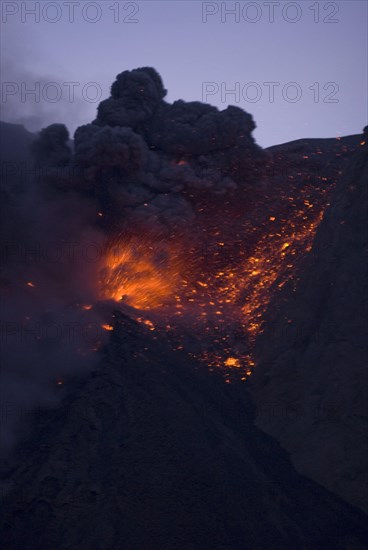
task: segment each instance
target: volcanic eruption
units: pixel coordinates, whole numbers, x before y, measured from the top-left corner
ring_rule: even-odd
[[[211,367],[222,367],[227,379],[236,369],[244,381],[255,365],[251,350],[256,337],[262,330],[264,314],[273,295],[289,280],[295,277],[298,261],[309,251],[338,175],[336,168],[321,175],[320,168],[327,154],[318,146],[297,160],[308,165],[308,175],[303,167],[294,171],[278,165],[278,158],[271,152],[260,150],[251,135],[255,127],[252,116],[232,106],[223,111],[197,102],[187,103],[181,100],[168,105],[164,100],[166,91],[158,74],[150,67],[120,73],[112,87],[110,98],[101,103],[95,123],[79,128],[76,133],[74,162],[77,168],[76,187],[95,198],[102,213],[101,225],[111,236],[111,227],[115,227],[102,268],[102,297],[124,302],[133,307],[149,311],[153,321],[164,329],[168,326],[181,347],[186,324],[190,323],[192,333],[202,335],[186,349]]]
[[[196,471],[201,453],[206,457],[212,445],[221,468],[227,451],[235,470],[239,467],[239,479],[231,478],[231,486],[249,486],[241,459],[244,442],[235,443],[240,431],[238,415],[244,412],[240,394],[257,368],[259,335],[270,334],[268,323],[273,305],[283,303],[296,291],[316,235],[337,188],[337,183],[354,152],[366,146],[361,136],[324,140],[304,140],[263,150],[251,135],[256,126],[251,115],[234,106],[223,110],[198,102],[165,102],[166,91],[159,74],[153,68],[145,67],[120,73],[111,87],[111,96],[99,105],[96,120],[77,129],[72,143],[64,124],[53,124],[34,136],[23,136],[33,156],[31,172],[28,157],[21,163],[8,162],[2,183],[4,236],[2,286],[6,291],[3,325],[5,361],[3,390],[20,409],[26,395],[27,410],[50,408],[52,416],[60,405],[80,410],[79,389],[87,384],[87,429],[93,448],[91,468],[98,479],[92,493],[98,499],[102,477],[99,466],[105,459],[114,471],[120,460],[120,443],[112,442],[106,428],[111,411],[94,377],[98,379],[123,417],[133,450],[122,462],[130,469],[137,455],[138,476],[143,476],[139,450],[142,443],[129,422],[137,422],[147,435],[156,424],[147,426],[134,401],[140,398],[146,419],[151,399],[155,417],[174,433],[173,398],[164,393],[172,388],[188,423],[195,461],[190,467]],[[296,477],[292,490],[306,495],[306,510],[315,497],[349,515],[342,506]],[[207,374],[216,399],[205,401],[217,420],[209,428],[198,411],[206,389]],[[21,421],[17,412],[8,423],[3,443],[7,451],[15,446]],[[249,428],[257,457],[274,445]],[[279,465],[267,474],[273,483],[292,467],[281,456]],[[36,423],[46,441],[58,439],[47,420]],[[207,447],[202,449],[190,427],[196,422],[202,426]],[[52,442],[47,478],[57,485],[52,469],[55,446]],[[150,392],[157,392],[168,411],[157,408]],[[248,448],[246,463],[263,479]],[[287,332],[294,321],[285,309],[282,322]],[[164,443],[160,443],[168,455],[167,470],[177,464]],[[48,532],[42,547],[55,544],[55,533]],[[94,435],[105,427],[106,449]],[[278,540],[290,543],[299,537],[277,533]],[[51,511],[47,500],[46,507],[58,526],[63,515]],[[113,387],[116,383],[124,394],[125,410]],[[238,493],[239,507],[244,512],[249,503]],[[232,534],[237,549],[241,538],[235,525]],[[73,431],[65,419],[64,442]],[[94,401],[95,397],[103,412],[97,421]],[[183,440],[173,436],[174,446],[181,452]],[[231,427],[219,414],[223,403]],[[123,439],[122,424],[114,420],[115,429]],[[216,475],[210,470],[207,486],[212,487]],[[147,521],[145,510],[138,507],[136,513]],[[27,475],[17,469],[17,483]],[[83,445],[77,444],[78,456],[84,455]],[[197,490],[210,499],[206,487]],[[11,515],[19,504],[12,500]],[[290,531],[300,522],[294,517]],[[294,499],[286,491],[285,502]],[[172,496],[170,482],[165,489]],[[14,131],[3,125],[3,132]],[[171,366],[178,361],[178,372]],[[126,507],[128,498],[118,505]],[[178,420],[178,430],[185,429]]]
[[[345,159],[356,145],[337,142],[299,144],[288,158],[276,149],[262,150],[251,137],[255,124],[251,115],[236,107],[229,107],[222,111],[199,102],[176,101],[171,104],[165,101],[166,92],[160,76],[153,68],[145,67],[120,73],[111,87],[111,96],[100,104],[96,120],[77,129],[72,148],[65,125],[53,124],[32,138],[33,168],[26,173],[28,182],[25,186],[24,166],[8,166],[4,185],[5,203],[4,222],[6,239],[12,244],[14,234],[24,249],[36,249],[40,241],[43,255],[56,254],[54,262],[17,255],[18,270],[23,269],[22,277],[27,277],[30,297],[32,284],[39,289],[32,294],[46,293],[45,303],[55,294],[51,278],[58,281],[59,305],[70,310],[70,304],[91,316],[92,322],[109,324],[111,319],[95,319],[96,307],[84,307],[103,301],[123,307],[136,319],[142,318],[171,336],[174,349],[183,349],[211,370],[220,368],[228,382],[235,376],[245,381],[255,366],[253,349],[256,338],[263,331],[264,317],[271,300],[289,280],[296,281],[299,262],[309,251]],[[11,273],[7,285],[19,284],[10,259],[6,267]],[[31,229],[29,234],[19,234],[15,218]],[[23,318],[30,317],[27,307],[22,308]],[[98,349],[100,337],[89,348]],[[36,200],[41,205],[35,212],[32,205]],[[56,253],[49,248],[59,247]]]

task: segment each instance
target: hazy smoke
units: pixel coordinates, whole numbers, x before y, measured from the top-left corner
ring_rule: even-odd
[[[12,59],[7,59],[7,52],[3,51],[1,58],[1,120],[23,125],[31,132],[37,132],[47,125],[54,122],[62,122],[73,131],[79,125],[90,119],[96,109],[98,99],[94,100],[97,91],[100,95],[105,92],[98,83],[92,83],[89,90],[87,82],[75,82],[76,78],[71,78],[66,67],[56,73],[40,75],[34,67],[34,60],[30,55],[28,59],[24,58],[24,51],[17,56],[17,63]]]
[[[44,173],[39,165],[32,165],[22,149],[23,142],[29,136],[21,127],[13,127],[14,138],[12,153],[17,140],[19,144],[16,166],[8,157],[2,159],[1,258],[1,308],[0,321],[1,369],[0,375],[1,427],[0,445],[3,450],[11,448],[20,430],[26,433],[29,428],[29,413],[37,407],[56,406],[64,389],[65,377],[77,377],[91,370],[98,360],[97,350],[105,337],[101,317],[92,310],[83,310],[82,305],[94,304],[97,297],[96,273],[106,237],[103,232],[95,227],[96,206],[91,199],[82,200],[74,191],[45,193],[41,184]],[[36,146],[37,158],[42,157],[56,166],[66,163],[65,128],[54,125],[42,132]],[[4,139],[9,133],[9,125],[2,125]]]

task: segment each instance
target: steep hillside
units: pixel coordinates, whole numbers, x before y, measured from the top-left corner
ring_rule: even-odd
[[[6,549],[76,549],[173,550],[295,548],[363,548],[368,534],[363,515],[314,483],[297,474],[278,444],[253,426],[249,403],[237,386],[231,387],[189,362],[185,354],[171,351],[164,336],[156,337],[125,316],[116,312],[114,329],[103,363],[92,378],[65,398],[63,409],[40,413],[33,439],[20,447],[8,466],[3,465],[4,508],[0,531]]]
[[[366,344],[367,314],[367,192],[368,170],[367,145],[360,148],[344,171],[331,200],[331,205],[319,227],[312,251],[304,263],[296,289],[290,283],[270,306],[265,331],[258,339],[256,353],[258,365],[250,381],[250,389],[257,407],[257,425],[278,439],[284,448],[288,450],[297,469],[354,504],[368,511],[367,495],[368,450],[367,395],[367,348]]]

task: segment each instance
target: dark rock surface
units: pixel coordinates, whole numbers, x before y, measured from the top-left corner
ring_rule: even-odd
[[[297,470],[320,483],[345,499],[367,511],[368,507],[367,482],[368,478],[367,365],[367,196],[368,164],[367,145],[360,147],[345,169],[331,200],[331,204],[318,230],[312,251],[304,263],[295,293],[290,285],[285,288],[281,297],[270,306],[266,331],[258,338],[257,353],[258,366],[250,380],[250,390],[257,408],[256,424],[276,438],[289,453]]]
[[[3,508],[0,532],[5,549],[49,549],[200,550],[207,548],[224,550],[273,548],[277,549],[364,548],[368,535],[364,515],[319,486],[296,473],[279,444],[253,426],[252,412],[243,387],[226,385],[189,361],[184,353],[172,351],[165,336],[154,336],[123,315],[116,313],[114,330],[102,364],[92,377],[65,397],[62,409],[41,413],[36,423],[35,434],[30,441],[19,446],[14,457],[2,466]]]

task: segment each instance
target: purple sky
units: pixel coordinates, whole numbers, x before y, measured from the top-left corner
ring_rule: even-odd
[[[35,131],[53,122],[64,122],[72,133],[78,125],[89,122],[94,118],[98,102],[92,101],[97,93],[108,96],[110,86],[118,72],[142,66],[153,66],[159,71],[169,92],[166,99],[204,100],[222,109],[232,103],[253,114],[257,125],[255,136],[260,145],[267,146],[304,137],[328,137],[360,133],[367,120],[367,1],[355,1],[245,2],[157,1],[119,2],[112,0],[97,2],[78,1],[74,2],[18,2],[18,12],[12,15],[16,2],[1,2],[2,14],[1,60],[2,64],[2,120],[24,123],[30,130]],[[236,9],[239,20],[223,11],[224,7]],[[38,97],[25,95],[25,89],[35,88]],[[274,87],[274,101],[270,102],[271,86],[268,82],[280,83]],[[40,21],[24,9],[40,11]],[[274,12],[274,22],[269,21],[272,8]],[[76,82],[73,94],[70,82]],[[204,94],[205,89],[212,91],[212,95]],[[232,89],[237,91],[232,94],[225,92]],[[297,93],[301,98],[294,102]]]

